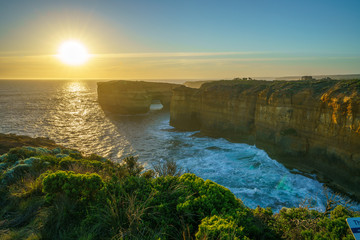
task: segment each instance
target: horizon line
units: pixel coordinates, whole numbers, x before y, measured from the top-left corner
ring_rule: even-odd
[[[207,80],[211,81],[212,80],[231,80],[239,77],[226,77],[214,79],[215,78],[42,78],[1,78],[0,76],[0,80],[115,80],[136,81],[157,80],[178,80],[176,81],[185,80],[205,81]],[[274,80],[277,78],[292,78],[306,76],[304,75],[287,75],[285,76],[247,76],[247,78],[253,78],[253,80],[262,80],[262,78],[268,78],[266,79],[273,78]],[[342,74],[344,73],[340,73],[338,74],[317,74],[313,75],[309,74],[307,75],[315,77],[330,76],[343,76],[360,75],[360,73],[350,73]]]

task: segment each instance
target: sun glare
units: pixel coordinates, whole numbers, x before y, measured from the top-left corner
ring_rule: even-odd
[[[86,48],[81,42],[74,40],[70,40],[63,42],[59,47],[57,56],[63,63],[74,66],[82,65],[88,61],[90,56]]]

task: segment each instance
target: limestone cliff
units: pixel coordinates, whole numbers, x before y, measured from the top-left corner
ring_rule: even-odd
[[[113,112],[124,114],[136,114],[147,113],[153,100],[160,100],[163,106],[163,109],[169,109],[172,93],[172,89],[181,85],[176,84],[162,83],[138,81],[128,81],[118,80],[120,81],[100,82],[99,81],[97,90],[98,94],[98,100],[101,106],[106,110]]]
[[[223,137],[233,140],[253,144],[264,150],[273,158],[280,161],[290,168],[294,167],[309,172],[315,172],[321,180],[334,187],[360,198],[360,80],[346,80],[342,81],[328,80],[316,80],[312,81],[221,81],[203,84],[200,89],[187,88],[183,86],[175,89],[172,97],[170,116],[170,124],[178,129],[189,130],[199,130],[205,134],[218,137]]]

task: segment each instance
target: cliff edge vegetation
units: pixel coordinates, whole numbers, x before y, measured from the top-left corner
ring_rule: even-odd
[[[248,143],[266,151],[270,157],[282,162],[285,166],[316,174],[320,181],[324,182],[330,186],[360,200],[360,80],[343,80],[273,81],[234,80],[204,83],[200,89],[188,88],[184,86],[174,89],[170,114],[170,124],[178,129],[187,130],[199,130],[204,134],[217,137],[223,137],[234,141]]]
[[[47,138],[40,137],[34,138],[28,136],[12,134],[6,134],[0,133],[0,155],[5,153],[7,152],[12,148],[26,146],[43,147],[52,148],[61,147],[54,142],[54,141]]]
[[[355,212],[341,205],[337,206],[330,201],[325,212],[320,212],[305,206],[297,208],[284,208],[278,213],[273,213],[271,209],[258,207],[254,209],[248,208],[227,189],[209,180],[204,180],[191,173],[181,174],[172,163],[147,171],[140,165],[135,157],[128,157],[117,163],[93,154],[86,156],[75,150],[63,148],[17,147],[0,156],[0,239],[7,239],[213,239],[353,239],[345,220],[349,217],[360,216],[360,212]]]

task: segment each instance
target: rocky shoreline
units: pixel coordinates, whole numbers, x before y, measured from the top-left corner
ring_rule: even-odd
[[[202,134],[214,137],[222,137],[237,142],[248,143],[266,151],[273,158],[281,162],[289,168],[296,168],[307,173],[315,173],[320,181],[325,183],[335,189],[360,199],[360,119],[359,111],[360,97],[360,80],[346,80],[342,81],[330,80],[295,81],[260,81],[236,80],[234,81],[220,81],[203,84],[199,89],[189,88],[184,86],[174,89],[171,105],[170,116],[170,124],[179,130],[199,130]]]

